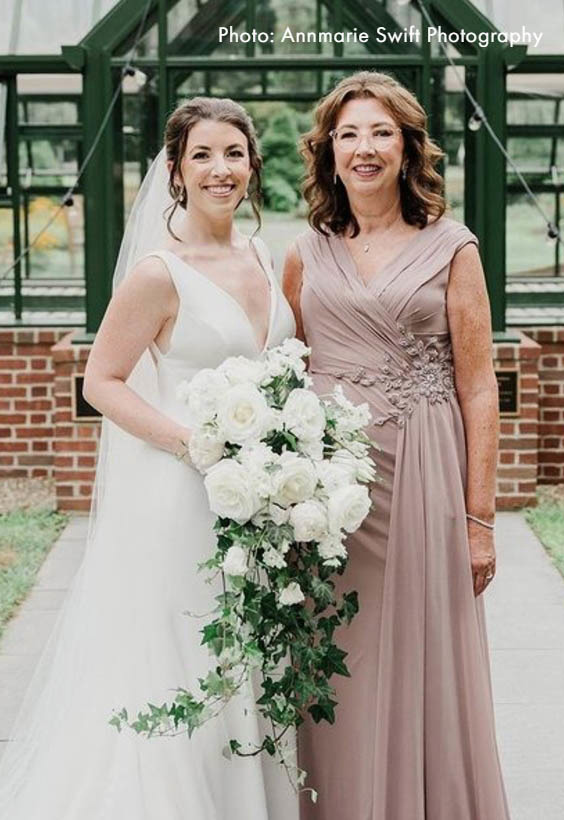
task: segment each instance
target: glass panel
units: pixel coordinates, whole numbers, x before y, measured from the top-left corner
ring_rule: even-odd
[[[549,172],[552,141],[550,137],[513,137],[508,139],[507,144],[507,150],[512,159],[522,172],[525,172],[533,178],[537,177],[542,180]],[[508,173],[512,172],[508,165]]]
[[[79,97],[75,100],[70,100],[52,101],[47,98],[41,99],[34,97],[27,99],[24,95],[19,97],[19,122],[30,124],[75,124],[79,122],[78,110],[80,102]]]
[[[317,78],[318,72],[311,70],[302,70],[300,71],[272,71],[268,72],[268,91],[272,93],[287,93],[290,98],[294,92],[317,92]]]
[[[205,71],[194,71],[184,75],[179,73],[170,75],[170,81],[176,88],[176,100],[177,104],[187,97],[206,93],[205,76]]]
[[[554,275],[555,244],[547,239],[546,228],[542,219],[526,195],[508,193],[507,198],[507,220],[506,249],[508,274],[550,276]],[[555,197],[551,194],[536,194],[545,212],[554,222],[555,216]],[[563,225],[561,220],[561,231]]]
[[[22,278],[28,277],[33,279],[56,278],[64,279],[69,278],[81,280],[84,274],[84,222],[83,195],[74,194],[71,206],[63,208],[53,222],[39,238],[30,251],[27,260],[22,265]],[[60,201],[57,197],[43,196],[24,196],[22,204],[22,245],[24,246],[35,237],[53,216],[59,206]],[[26,243],[26,232],[29,239]]]
[[[20,174],[22,179],[22,186],[27,187],[34,185],[56,185],[69,187],[75,180],[78,169],[78,143],[69,139],[38,139],[20,140],[19,149]]]
[[[519,94],[508,99],[507,108],[507,120],[508,124],[532,124],[536,125],[545,124],[550,124],[558,121],[558,99],[543,97],[539,95],[529,94],[525,95]],[[564,106],[560,105],[562,109]]]
[[[209,91],[212,95],[221,96],[238,96],[246,94],[260,94],[262,89],[261,76],[261,72],[239,71],[214,71],[209,73],[210,88]]]

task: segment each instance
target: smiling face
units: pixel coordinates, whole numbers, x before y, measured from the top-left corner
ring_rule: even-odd
[[[404,153],[404,140],[397,123],[384,105],[371,96],[347,101],[339,112],[335,128],[341,138],[333,138],[333,147],[335,168],[349,195],[362,197],[397,191]],[[358,137],[352,151],[350,146],[355,142],[354,135]]]
[[[180,168],[182,183],[186,189],[189,208],[194,208],[217,215],[217,211],[233,211],[244,196],[248,186],[252,172],[249,157],[247,138],[239,129],[227,123],[203,118],[190,129]]]

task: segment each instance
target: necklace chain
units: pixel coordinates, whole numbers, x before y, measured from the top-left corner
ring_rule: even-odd
[[[398,215],[379,237],[381,239],[388,234],[391,229],[395,226],[400,219],[402,215]],[[370,242],[366,240],[363,245],[362,249],[364,253],[368,253],[370,249]]]

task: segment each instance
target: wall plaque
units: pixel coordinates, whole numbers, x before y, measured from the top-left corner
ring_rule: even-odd
[[[90,421],[100,421],[102,414],[88,403],[83,395],[83,390],[84,376],[76,373],[73,373],[71,381],[71,411],[73,421],[87,422]]]
[[[496,377],[498,385],[499,395],[499,408],[501,416],[518,416],[520,411],[519,406],[519,372],[518,368],[501,368],[496,370]]]

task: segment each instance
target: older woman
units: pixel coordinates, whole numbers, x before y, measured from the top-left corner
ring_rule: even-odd
[[[283,282],[303,336],[312,349],[310,371],[318,392],[327,393],[338,383],[353,401],[371,404],[381,481],[373,487],[373,513],[349,542],[349,563],[341,581],[343,589],[358,589],[361,613],[339,636],[352,677],[336,680],[338,706],[335,725],[305,723],[300,734],[300,759],[320,797],[315,805],[305,796],[301,816],[307,820],[509,820],[496,742],[482,593],[496,572],[493,530],[498,423],[497,388],[492,366],[490,312],[476,238],[465,226],[445,217],[441,179],[434,167],[441,154],[425,130],[425,113],[413,95],[388,75],[363,71],[342,81],[316,108],[314,126],[303,141],[308,174],[305,188],[311,226],[288,251]]]

